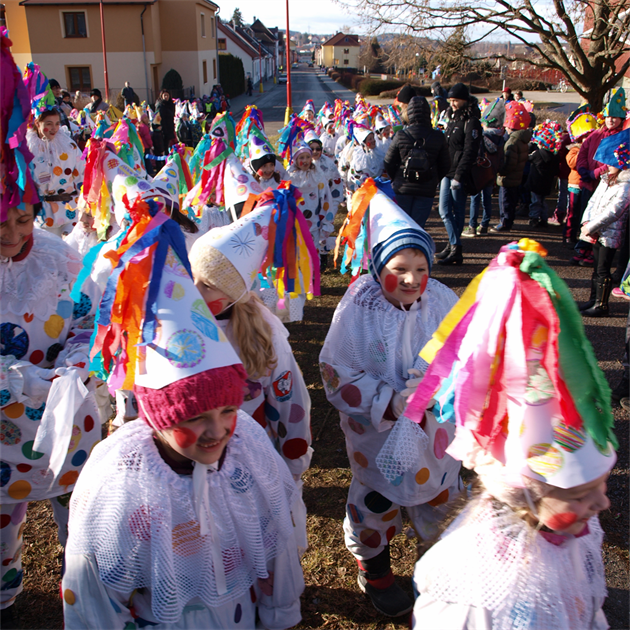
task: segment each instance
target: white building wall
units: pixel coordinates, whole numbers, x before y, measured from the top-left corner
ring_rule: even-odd
[[[254,84],[259,81],[260,71],[260,66],[259,62],[248,54],[239,46],[229,38],[226,34],[219,31],[219,38],[226,38],[226,48],[225,52],[229,53],[242,60],[246,78],[248,73],[251,75]]]

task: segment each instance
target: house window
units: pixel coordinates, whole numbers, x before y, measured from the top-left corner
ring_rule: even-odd
[[[346,47],[343,51],[344,54],[349,54],[349,49],[347,48]]]
[[[225,51],[226,49],[226,39],[224,38],[219,38],[218,41],[218,50],[222,50]]]
[[[69,90],[72,92],[78,91],[85,92],[89,92],[92,88],[90,66],[84,67],[68,67],[67,70],[69,79],[68,84]]]
[[[348,59],[344,59],[344,65],[349,65],[349,61]]]
[[[217,76],[216,67],[216,59],[213,59],[213,80],[216,80]]]
[[[200,16],[201,36],[203,38],[207,37],[206,36],[205,18],[205,14],[201,12]]]
[[[212,37],[216,37],[216,33],[215,18],[213,17],[211,17],[211,33]]]
[[[202,62],[203,76],[203,82],[204,84],[208,83],[207,68],[207,63],[205,60]]]
[[[65,38],[87,38],[86,16],[84,12],[64,12],[63,14],[65,31]]]

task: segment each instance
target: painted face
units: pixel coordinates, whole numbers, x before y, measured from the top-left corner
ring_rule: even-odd
[[[399,252],[388,261],[380,275],[380,280],[384,296],[389,302],[398,307],[401,305],[408,306],[418,300],[426,288],[429,277],[429,267],[425,255],[417,249],[408,248]]]
[[[319,142],[315,141],[314,141],[309,144],[309,145],[312,151],[313,156],[313,160],[317,161],[321,158],[322,152],[322,146]]]
[[[462,109],[467,103],[467,101],[463,99],[452,98],[448,98],[449,102],[452,109],[456,111],[457,110]]]
[[[0,225],[0,255],[7,258],[11,258],[18,255],[33,232],[34,226],[34,213],[32,205],[25,204],[27,209],[24,212],[16,208],[9,208],[7,215],[7,220]]]
[[[620,126],[623,121],[623,119],[618,117],[613,117],[609,116],[604,119],[604,120],[606,128],[611,130],[616,128]]]
[[[191,460],[206,465],[216,463],[220,458],[235,429],[237,418],[237,406],[227,406],[210,410],[179,423],[173,427],[158,432],[160,439],[165,443],[169,450],[169,454],[177,461]]]
[[[305,171],[309,170],[311,166],[313,158],[311,154],[307,152],[303,152],[298,155],[296,162],[298,169]]]
[[[193,273],[194,282],[211,312],[216,316],[226,310],[231,305],[232,301],[227,295],[210,283],[201,279]]]
[[[53,139],[60,129],[60,117],[57,115],[51,115],[36,123],[37,129],[39,133],[40,137],[45,138],[49,141]]]
[[[372,150],[375,148],[376,144],[375,138],[373,133],[370,133],[366,138],[364,142],[364,146],[365,145],[367,149]]]
[[[270,179],[273,174],[275,170],[275,163],[268,162],[258,169],[257,173],[261,178],[266,179]]]
[[[94,222],[94,217],[86,213],[82,213],[80,219],[81,226],[85,233],[96,231],[93,226]]]
[[[607,490],[606,484],[609,474],[606,474],[591,482],[569,489],[553,488],[549,495],[541,499],[538,509],[538,519],[545,525],[556,532],[575,535],[580,534],[589,518],[596,515],[600,512],[609,508],[610,502],[606,494]]]

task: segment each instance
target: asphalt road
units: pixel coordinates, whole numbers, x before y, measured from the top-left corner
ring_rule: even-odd
[[[328,76],[321,73],[315,68],[310,68],[303,62],[298,69],[292,69],[291,74],[293,110],[297,113],[301,111],[307,99],[312,99],[317,112],[327,100],[332,104],[337,97],[354,102],[355,93],[332,81]],[[265,124],[265,129],[268,135],[276,134],[280,128],[284,126],[284,120],[287,103],[287,95],[286,84],[275,84],[268,82],[264,87],[265,92],[261,94],[255,90],[252,98],[242,95],[231,100],[232,115],[238,121],[247,104],[253,103],[262,111]]]

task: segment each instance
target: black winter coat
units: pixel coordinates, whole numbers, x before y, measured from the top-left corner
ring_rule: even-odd
[[[410,123],[403,131],[398,131],[394,137],[389,147],[385,158],[384,167],[392,182],[395,193],[399,194],[435,198],[437,186],[450,167],[450,158],[444,134],[440,131],[432,129],[431,122],[430,107],[425,97],[414,97],[409,104],[407,113]],[[433,176],[431,180],[419,183],[409,182],[403,177],[403,167],[406,159],[411,152],[415,141],[424,138],[424,148],[427,154],[429,162],[433,165]]]
[[[482,135],[482,130],[479,118],[479,109],[476,103],[472,102],[461,110],[453,110],[449,107],[446,114],[447,127],[445,133],[450,154],[451,166],[446,176],[459,182],[470,189],[472,184],[471,169],[477,158]]]
[[[530,146],[529,160],[531,166],[527,183],[529,190],[539,195],[546,196],[550,194],[554,184],[555,180],[559,173],[559,156],[532,143]]]
[[[156,109],[161,119],[161,124],[164,141],[167,146],[170,140],[176,139],[174,122],[175,110],[175,103],[171,100],[159,99],[156,104]]]

